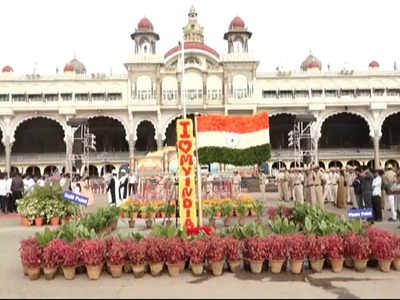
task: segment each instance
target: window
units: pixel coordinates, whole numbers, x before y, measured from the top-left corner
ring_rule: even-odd
[[[40,94],[32,94],[28,95],[28,100],[31,102],[39,102],[43,100],[42,95]]]
[[[72,99],[72,93],[63,93],[62,92],[61,97],[63,101],[71,101]]]
[[[357,89],[356,91],[356,95],[362,97],[371,97],[371,90],[369,89]]]
[[[58,94],[46,94],[45,96],[45,100],[49,102],[56,101],[58,101]]]
[[[138,90],[137,92],[136,99],[143,100],[147,100],[152,99],[154,98],[154,94],[152,90]],[[135,99],[135,96],[134,97]]]
[[[309,97],[309,93],[308,90],[296,90],[295,93],[295,97],[298,98],[307,98]]]
[[[354,97],[355,93],[356,92],[352,89],[345,89],[341,90],[341,96],[348,97]]]
[[[279,98],[293,98],[293,91],[289,90],[281,90],[283,91],[279,91]]]
[[[85,93],[77,93],[79,94],[75,94],[75,99],[78,101],[88,101],[89,99],[89,94]]]
[[[0,102],[8,102],[9,100],[9,95],[7,94],[0,94]]]
[[[91,93],[92,101],[104,101],[105,99],[105,94],[103,93],[93,93],[92,95]]]
[[[207,90],[207,96],[208,100],[215,100],[222,99],[222,90],[220,89],[211,89]]]
[[[111,93],[106,96],[108,96],[108,100],[113,101],[123,100],[122,99],[122,94],[120,93]]]
[[[16,94],[12,95],[12,101],[15,102],[24,102],[26,99],[26,95],[22,94]]]
[[[400,89],[387,89],[387,96],[400,96]]]
[[[373,89],[374,96],[383,96],[384,94],[384,89]]]
[[[338,97],[338,91],[336,90],[325,90],[325,96],[328,97]]]
[[[311,96],[314,97],[322,97],[323,91],[321,90],[312,90],[311,92]]]
[[[277,92],[274,90],[263,90],[263,93],[262,91],[263,98],[277,98]]]
[[[203,90],[201,89],[188,89],[186,90],[185,91],[185,100],[193,101],[195,100],[202,99],[203,95]]]
[[[172,101],[177,99],[177,90],[163,90],[163,100]]]

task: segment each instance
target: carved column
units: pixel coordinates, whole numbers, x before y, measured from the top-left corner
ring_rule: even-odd
[[[135,145],[136,141],[135,141],[133,136],[130,136],[128,141],[129,147],[129,153],[130,165],[130,169],[135,171],[135,160],[134,153]]]
[[[70,127],[68,127],[68,131],[65,136],[64,139],[66,146],[66,153],[65,168],[65,172],[71,174],[73,169],[73,152],[74,134],[74,130]]]
[[[157,149],[158,151],[163,149],[163,138],[161,133],[159,133],[157,137]]]
[[[11,165],[11,151],[13,143],[11,141],[10,137],[6,136],[3,140],[3,143],[5,147],[5,153],[6,171],[9,176],[10,175]]]
[[[373,141],[374,149],[374,164],[375,164],[374,168],[379,168],[380,166],[380,153],[379,144],[381,136],[378,131],[376,131],[374,136],[372,137]]]

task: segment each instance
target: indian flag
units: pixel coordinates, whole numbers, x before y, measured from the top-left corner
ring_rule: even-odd
[[[269,120],[267,112],[251,116],[233,116],[213,115],[201,116],[197,117],[197,139],[200,163],[208,163],[217,162],[238,165],[245,165],[260,164],[268,160],[270,157]]]

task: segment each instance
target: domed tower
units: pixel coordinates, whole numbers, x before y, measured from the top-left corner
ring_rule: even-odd
[[[153,25],[148,18],[144,17],[139,22],[135,31],[135,33],[131,34],[131,38],[135,41],[135,54],[156,54],[156,43],[159,39],[159,36],[156,32],[155,34]]]
[[[198,15],[193,5],[192,6],[188,14],[188,22],[186,26],[184,28],[184,41],[187,42],[191,42],[204,43],[203,27],[198,23],[197,18]]]
[[[252,33],[248,31],[243,20],[237,15],[231,22],[228,31],[224,35],[224,39],[228,41],[228,53],[232,53],[236,52],[243,53],[248,53],[248,41],[251,37]]]
[[[86,72],[86,68],[84,64],[77,59],[75,58],[74,58],[66,64],[64,68],[64,73],[70,73],[74,72],[77,74],[85,74]]]
[[[302,63],[300,67],[301,70],[304,71],[321,71],[322,67],[322,64],[320,60],[310,53],[310,54]]]
[[[380,65],[379,64],[377,61],[374,60],[370,62],[369,65],[369,71],[373,72],[379,70]]]

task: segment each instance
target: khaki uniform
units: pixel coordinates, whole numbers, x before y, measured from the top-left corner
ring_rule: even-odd
[[[265,186],[267,179],[266,175],[262,172],[260,172],[259,179],[260,190],[262,194],[264,201],[265,199]]]
[[[283,188],[284,196],[284,200],[285,202],[289,202],[290,198],[289,181],[290,173],[286,170],[284,173]]]
[[[238,174],[233,177],[233,191],[234,197],[238,197],[240,192],[240,190],[241,176]]]
[[[304,203],[303,184],[304,178],[301,172],[298,172],[294,174],[294,201],[298,202],[302,204]]]
[[[388,205],[390,208],[392,215],[392,219],[396,220],[397,218],[397,212],[395,208],[394,197],[394,195],[389,195],[387,196],[388,200]],[[390,169],[385,172],[385,175],[389,182],[391,186],[396,182],[396,173],[391,169]]]
[[[295,198],[294,193],[294,181],[295,175],[294,171],[291,171],[289,174],[288,187],[289,185],[289,199],[293,199]]]
[[[315,187],[316,205],[322,209],[323,211],[324,209],[323,189],[323,185],[325,182],[323,173],[318,169],[319,170],[314,171],[314,177],[315,175],[314,183]]]
[[[315,182],[315,175],[313,171],[312,170],[308,172],[307,177],[308,184],[309,190],[309,196],[311,204],[314,208],[316,205],[316,199]]]
[[[280,171],[278,175],[278,185],[279,197],[279,201],[283,201],[285,200],[284,189],[284,175],[283,171]]]
[[[310,191],[309,188],[307,172],[305,170],[302,175],[303,175],[303,180],[304,178],[303,185],[303,197],[305,202],[310,203],[311,203],[310,195]]]
[[[356,198],[354,190],[354,188],[352,185],[354,181],[356,176],[354,171],[350,171],[352,172],[349,172],[347,180],[348,192],[348,198],[351,203],[353,207],[358,208],[358,204]]]
[[[333,203],[337,204],[337,199],[338,185],[340,177],[339,173],[335,171],[332,175],[332,186],[331,190],[332,194],[332,199]]]

